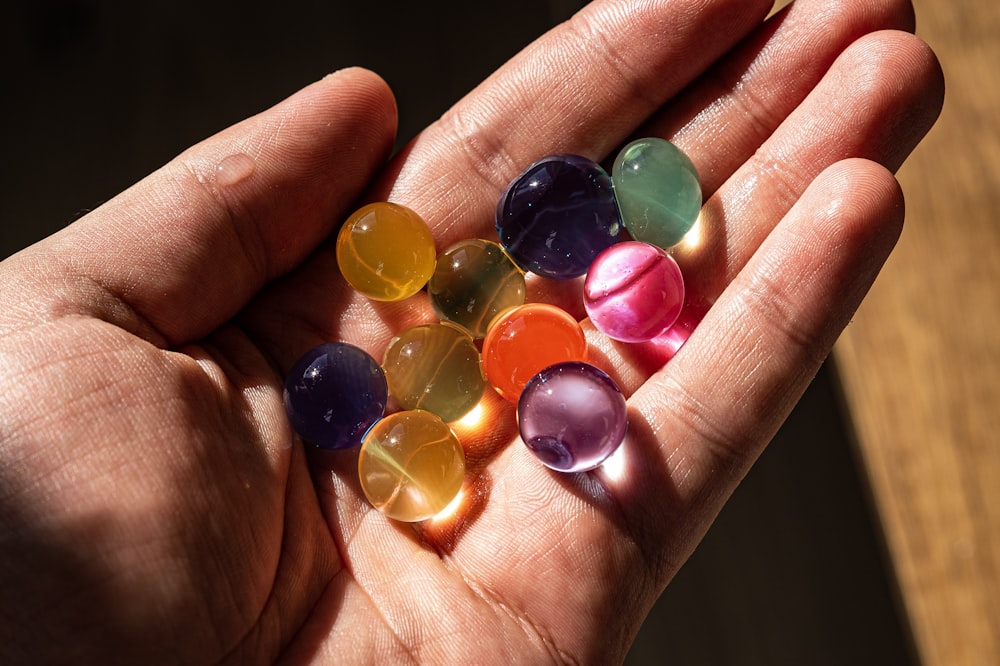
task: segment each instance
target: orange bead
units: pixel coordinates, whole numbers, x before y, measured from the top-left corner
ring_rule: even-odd
[[[497,317],[484,338],[482,353],[483,367],[487,380],[501,396],[512,402],[516,402],[526,383],[536,374],[547,367],[560,362],[585,360],[587,345],[584,333],[578,322],[566,312],[554,306],[542,303],[530,303],[508,310]]]

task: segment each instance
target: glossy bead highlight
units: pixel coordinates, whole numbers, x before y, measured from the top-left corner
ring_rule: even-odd
[[[383,372],[376,360],[359,348],[342,342],[333,342],[320,345],[308,351],[293,365],[286,380],[283,397],[287,415],[295,431],[306,441],[323,448],[340,449],[358,445],[365,431],[383,415],[387,401],[387,383]]]
[[[627,408],[625,398],[616,384],[606,373],[587,363],[571,362],[550,366],[529,381],[519,399],[517,412],[518,426],[524,444],[549,468],[562,472],[579,472],[593,470],[616,451],[623,441],[627,428]]]
[[[627,342],[643,342],[661,335],[676,321],[683,307],[685,290],[682,274],[675,260],[664,249],[645,243],[627,241],[614,246],[599,255],[592,265],[584,284],[584,305],[590,319],[596,328],[615,340]]]
[[[670,142],[656,137],[634,140],[619,152],[612,169],[612,180],[623,224],[633,239],[652,244],[665,249],[677,244],[696,222],[702,205],[702,195],[699,175],[689,157]]]
[[[404,410],[420,409],[433,412],[448,422],[460,419],[478,404],[485,389],[486,382],[482,372],[480,354],[472,339],[466,331],[446,323],[418,325],[404,331],[391,342],[386,352],[383,364],[391,395]]]
[[[483,343],[482,355],[484,372],[488,381],[501,396],[512,402],[517,401],[526,383],[541,370],[548,366],[567,361],[582,361],[586,359],[587,345],[585,335],[579,323],[567,313],[559,308],[545,303],[530,303],[504,312],[492,324]]]
[[[475,339],[483,338],[490,322],[501,312],[511,307],[522,305],[525,301],[526,289],[524,275],[497,243],[478,239],[469,239],[453,244],[438,257],[436,268],[428,284],[428,292],[432,306],[440,318],[466,328]]]

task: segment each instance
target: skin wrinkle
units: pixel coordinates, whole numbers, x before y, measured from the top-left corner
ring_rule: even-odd
[[[714,225],[723,225],[726,245],[724,256],[727,266],[723,269],[701,266],[697,257],[688,257],[684,251],[677,256],[686,274],[696,276],[692,281],[692,292],[705,292],[709,298],[735,275],[736,270],[749,258],[744,252],[728,248],[751,247],[763,237],[767,222],[755,228],[723,224],[730,219],[759,219],[761,208],[773,208],[774,195],[763,198],[761,192],[768,192],[776,185],[786,193],[778,199],[784,202],[775,212],[784,212],[795,202],[795,191],[817,175],[816,168],[856,154],[868,158],[873,149],[864,148],[868,136],[893,136],[904,131],[904,126],[897,125],[887,134],[871,126],[872,109],[877,108],[881,115],[892,117],[898,108],[909,107],[908,100],[873,94],[869,88],[863,90],[851,89],[851,95],[837,94],[837,90],[859,67],[865,70],[892,67],[895,62],[880,60],[870,62],[864,58],[871,51],[856,44],[839,56],[834,65],[817,87],[783,125],[796,128],[783,133],[779,129],[734,176],[706,202],[705,212]],[[911,57],[924,58],[930,53],[923,44],[908,34],[882,31],[863,38],[863,42],[882,40],[895,46],[880,48],[908,61]],[[717,215],[720,203],[732,197],[733,188],[745,194],[740,208],[726,210],[724,215]],[[839,136],[838,141],[821,141],[817,138],[830,135]],[[886,148],[889,166],[893,165],[892,151]],[[924,68],[933,63],[925,60],[919,63]],[[844,109],[855,109],[848,114]]]
[[[90,316],[118,327],[129,333],[158,347],[166,347],[166,342],[149,322],[130,306],[125,297],[110,290],[108,286],[90,276],[82,262],[65,259],[61,254],[43,252],[36,262],[26,255],[21,255],[31,277],[23,287],[26,294],[30,294],[31,308],[25,311],[20,323],[14,327],[5,327],[0,339],[12,334],[24,334],[42,324],[73,317],[80,316],[77,301],[91,302]],[[48,289],[40,287],[43,280],[49,283]]]
[[[488,191],[501,192],[506,185],[503,174],[516,172],[519,163],[507,151],[505,142],[502,137],[492,135],[483,125],[480,119],[484,113],[479,109],[467,110],[457,105],[443,115],[438,125],[444,141],[462,155],[461,162],[468,167],[471,172],[477,176]],[[493,105],[494,113],[499,112],[506,103],[498,99]]]
[[[367,602],[367,606],[381,619],[381,625],[387,630],[393,641],[393,645],[401,652],[408,657],[410,663],[421,663],[417,656],[417,650],[413,647],[413,643],[406,641],[390,619],[383,611],[381,606],[377,604],[373,596],[367,588],[361,584],[350,570],[345,567],[342,571],[349,576],[351,581],[355,583],[354,587],[361,593]]]
[[[257,613],[257,620],[249,624],[247,632],[243,638],[237,640],[232,648],[221,661],[226,662],[242,653],[247,653],[260,656],[260,649],[247,649],[245,643],[251,638],[255,638],[258,645],[268,643],[258,636],[265,635],[267,630],[260,627],[268,609],[272,607],[272,603],[279,603],[277,580],[287,568],[282,566],[288,556],[286,548],[282,548],[277,559],[272,575],[272,584],[266,587],[269,591],[267,598],[263,600]],[[269,617],[273,618],[272,622],[275,626],[271,630],[273,634],[280,637],[284,633],[280,625],[280,614],[272,613]],[[256,530],[251,529],[251,536],[260,546],[253,552],[263,552],[266,541],[258,539]],[[283,519],[281,529],[283,535],[287,535],[289,530],[289,523],[287,512],[282,512]],[[288,495],[293,491],[286,481],[285,488],[285,506],[289,506]],[[323,592],[319,592],[310,608],[314,608],[323,599]],[[322,591],[326,589],[331,583],[337,572],[332,572],[326,584],[321,586]],[[287,645],[290,641],[271,640],[271,645]],[[231,589],[234,600],[238,600],[240,596]],[[283,539],[283,543],[288,543],[288,539]],[[292,634],[297,633],[293,629]]]
[[[137,295],[135,285],[140,281],[157,283],[156,296],[161,298],[165,295],[178,293],[184,280],[165,275],[163,267],[176,261],[170,257],[161,257],[153,264],[140,264],[133,257],[124,264],[130,266],[130,271],[137,276],[137,280],[122,280],[120,275],[111,281],[101,270],[93,270],[96,257],[88,253],[82,263],[73,271],[80,276],[87,276],[99,285],[101,289],[117,298],[127,309],[136,312],[140,321],[145,322],[157,338],[163,339],[165,346],[177,346],[182,340],[172,335],[168,327],[164,327],[164,316],[153,319],[149,318],[150,306],[142,296]],[[134,215],[125,225],[128,229],[121,231],[122,235],[144,235],[135,226],[135,221],[148,219],[151,215],[140,215],[144,210],[138,206],[131,209]],[[169,233],[174,237],[190,236],[191,230],[171,225]],[[88,234],[73,234],[71,242],[77,242],[81,235],[84,243],[92,243],[95,239]],[[184,206],[179,209],[172,205],[165,208],[169,210],[176,210],[175,215],[182,215],[186,213]],[[188,179],[192,182],[198,182],[187,172]],[[106,248],[101,248],[100,255],[106,255]],[[188,203],[188,207],[200,209],[200,207]],[[188,263],[193,266],[195,259],[191,259]],[[209,248],[205,247],[200,252],[207,252]],[[151,230],[150,235],[155,234],[155,230]],[[152,223],[143,226],[152,227]]]
[[[460,112],[488,116],[492,108],[481,100],[500,96],[512,109],[524,103],[516,94],[521,90],[533,91],[533,95],[543,101],[549,98],[551,92],[539,95],[537,79],[529,79],[533,71],[526,63],[532,63],[534,58],[539,58],[546,69],[563,68],[567,62],[588,61],[594,56],[589,48],[582,48],[579,40],[567,37],[575,24],[594,21],[610,12],[623,17],[611,23],[624,23],[626,15],[630,26],[639,25],[645,18],[644,13],[656,14],[660,8],[654,2],[631,11],[608,9],[602,2],[587,7],[551,34],[551,38],[566,48],[552,48],[540,53],[538,47],[529,47],[513,59],[509,65],[510,71],[502,83],[493,79],[488,80],[497,86],[497,92],[485,84],[475,102],[460,102],[450,113]],[[609,85],[595,88],[591,82],[579,82],[579,75],[575,74],[558,87],[573,108],[588,99],[593,108],[603,110],[601,114],[589,113],[568,114],[578,116],[588,123],[586,132],[570,131],[573,140],[565,142],[556,150],[600,157],[619,143],[624,132],[616,131],[615,127],[629,121],[627,117],[651,111],[655,104],[650,104],[645,111],[630,107],[629,114],[609,114],[605,97],[624,85],[630,85],[637,90],[646,86],[628,82],[637,80],[609,77]],[[536,125],[536,117],[552,117],[551,122],[557,124],[561,134],[566,135],[568,128],[558,115],[541,113],[535,114],[512,114],[504,112],[499,115],[503,120],[486,127],[482,130],[504,137],[527,136],[534,132],[543,136],[552,133],[548,128]],[[389,198],[407,204],[411,196],[426,198],[425,194],[439,190],[419,161],[410,160],[411,165],[399,172],[389,192]],[[641,31],[641,35],[687,35],[692,29],[690,24],[705,20],[695,7],[683,15],[685,22],[682,26],[675,21],[669,25]],[[511,141],[507,139],[505,144],[511,163],[524,166],[542,156],[533,144],[529,147],[522,141]],[[641,79],[657,78],[660,93],[655,103],[661,103],[672,87],[680,86],[680,82],[669,79],[678,76],[677,69],[665,65],[671,59],[663,57],[661,67],[666,76],[643,72]],[[416,153],[421,144],[437,137],[439,129],[436,124],[415,140],[409,154]],[[520,170],[513,167],[510,172],[497,174],[494,181],[501,184],[493,189],[496,195]],[[743,5],[740,24],[749,27],[754,24]],[[602,72],[600,67],[590,67],[581,71],[579,67],[569,67],[568,71]],[[701,50],[689,45],[699,60],[708,58]],[[438,233],[437,215],[427,215],[433,227]],[[446,210],[441,216],[449,228],[452,224]],[[600,140],[601,146],[595,150],[585,145]],[[452,159],[447,150],[439,153],[446,162]],[[455,240],[445,234],[442,241],[448,245]],[[481,206],[492,211],[493,205],[483,200]],[[549,61],[553,53],[560,53],[558,61]],[[625,30],[624,26],[619,30],[611,31],[621,35]],[[659,27],[664,21],[658,18],[654,21]],[[416,184],[431,179],[425,187]],[[561,55],[563,50],[569,51],[572,55]],[[606,34],[602,34],[602,41],[608,41]],[[519,146],[521,150],[514,150],[513,145]],[[586,94],[581,93],[585,84]]]
[[[543,631],[542,627],[532,620],[530,616],[523,608],[517,610],[499,594],[496,590],[492,590],[475,583],[474,578],[464,574],[460,566],[454,566],[456,570],[467,587],[477,598],[497,615],[505,617],[519,627],[524,638],[533,643],[538,643],[545,647],[551,656],[562,655],[566,653],[558,647],[558,642],[547,632]],[[450,558],[453,564],[457,564],[454,558]],[[540,557],[546,557],[545,552]]]
[[[656,410],[670,414],[673,422],[670,429],[675,431],[679,422],[681,432],[685,432],[687,438],[698,441],[701,448],[727,454],[718,458],[719,462],[738,460],[742,451],[746,448],[744,438],[734,439],[727,428],[705,417],[707,404],[669,373],[665,373],[659,382],[663,384],[662,391],[670,396],[669,401],[651,406]],[[668,459],[675,463],[674,469],[691,469],[693,461],[678,447],[671,454]],[[635,406],[641,413],[645,413],[649,408],[641,402]],[[677,487],[679,491],[685,489],[678,482]],[[677,454],[681,455],[680,460],[674,460]],[[687,478],[689,471],[682,478]]]
[[[396,604],[380,602],[376,599],[379,591],[386,592],[388,597],[393,597],[398,579],[388,572],[384,578],[377,577],[377,571],[382,559],[392,554],[386,552],[379,560],[366,561],[364,557],[356,557],[358,548],[363,548],[367,539],[373,539],[380,543],[385,541],[377,535],[382,532],[396,528],[383,522],[382,515],[370,507],[363,511],[355,531],[356,537],[345,544],[346,555],[343,560],[347,569],[372,606],[383,620],[383,623],[401,646],[410,646],[416,644],[414,633],[408,629],[405,617],[401,620],[394,613],[399,609]],[[410,541],[404,544],[408,553],[418,554]],[[415,562],[405,571],[412,572],[419,562]],[[399,528],[409,531],[409,525]],[[368,535],[370,531],[375,531],[375,536]]]
[[[630,63],[628,58],[620,54],[618,44],[609,37],[607,29],[598,22],[596,17],[586,12],[580,12],[566,24],[566,30],[562,37],[567,42],[589,45],[589,54],[597,54],[602,61],[596,68],[608,83],[617,81],[636,82],[645,80],[637,66]],[[653,88],[637,84],[623,92],[626,98],[639,101],[641,108],[655,109],[662,101],[660,96],[653,93]],[[644,40],[664,37],[662,32],[650,36],[637,38]],[[601,88],[606,87],[598,84]]]
[[[779,17],[781,24],[761,47],[754,46],[755,40],[748,42],[749,53],[736,58],[733,64],[716,68],[700,81],[694,94],[683,96],[679,102],[679,109],[700,109],[685,122],[674,120],[672,124],[682,128],[675,133],[675,140],[691,155],[702,174],[706,192],[712,192],[718,185],[717,173],[721,171],[715,163],[706,168],[701,155],[723,140],[723,132],[732,132],[733,126],[722,113],[728,107],[737,87],[745,93],[750,88],[767,90],[767,99],[775,109],[774,120],[780,120],[809,90],[803,86],[833,65],[833,59],[819,59],[815,54],[833,51],[832,45],[841,50],[849,48],[853,41],[874,29],[913,30],[912,10],[906,2],[866,3],[864,8],[835,0],[819,9],[793,2]],[[652,132],[669,136],[670,116],[654,121]],[[728,68],[749,58],[743,77],[728,73]],[[801,72],[799,77],[784,76],[788,68]],[[719,154],[739,157],[739,152],[729,149]],[[726,92],[726,81],[734,81],[731,92]],[[757,140],[765,139],[771,132],[767,129]],[[768,76],[773,71],[781,76]]]
[[[153,390],[148,390],[136,396],[131,390],[121,391],[121,386],[130,380],[128,373],[109,372],[98,375],[87,375],[74,372],[73,367],[88,363],[92,359],[104,359],[98,362],[106,367],[111,363],[116,367],[124,364],[118,361],[122,354],[104,349],[87,349],[77,348],[72,356],[50,355],[46,349],[37,347],[34,341],[49,333],[52,327],[64,328],[67,324],[66,319],[84,319],[80,317],[69,316],[53,322],[47,322],[21,333],[26,338],[31,335],[31,340],[21,347],[19,353],[24,355],[26,346],[30,351],[32,368],[15,370],[15,374],[9,374],[13,369],[8,364],[4,366],[4,382],[10,385],[19,387],[31,382],[46,379],[47,390],[54,392],[65,387],[74,389],[70,397],[64,397],[58,404],[30,403],[30,418],[25,420],[25,409],[19,410],[19,427],[7,431],[6,435],[12,439],[19,437],[20,431],[32,428],[44,428],[47,424],[59,422],[66,412],[73,413],[79,404],[85,404],[101,400],[103,395],[112,395],[109,399],[112,403],[123,405],[138,402]],[[136,354],[128,353],[128,361],[138,361]],[[9,393],[4,397],[14,402]],[[148,355],[143,354],[142,358],[152,360]],[[97,428],[101,424],[92,424],[92,428]]]
[[[800,373],[803,382],[815,370],[825,353],[819,353],[819,349],[825,349],[833,340],[822,338],[817,340],[813,334],[799,337],[806,337],[804,348],[799,342],[799,350],[789,355],[789,362],[784,365],[790,369],[798,367],[802,369]],[[768,404],[772,403],[781,405],[782,410],[790,408],[790,397],[785,382],[779,386],[769,388],[759,382],[753,389],[757,392],[752,394],[755,399],[753,404]],[[863,242],[864,236],[857,233],[856,229],[845,229],[841,234],[844,239],[850,238],[852,245]],[[752,312],[759,312],[756,305],[761,303],[761,298],[749,298],[743,302],[750,305],[743,307],[736,306],[734,311],[745,310]],[[771,330],[773,334],[776,330],[780,338],[786,342],[792,342],[793,348],[797,343],[784,336],[780,329],[765,324],[761,331]],[[764,262],[755,266],[755,272],[765,271],[768,263]],[[761,341],[747,346],[748,350],[766,341],[766,335],[762,335]],[[731,290],[740,291],[739,284],[747,280],[742,278]],[[794,257],[795,253],[789,251],[786,246],[784,253],[788,256]],[[827,186],[845,187],[842,183],[835,182]],[[773,345],[773,341],[768,341],[764,349],[769,349]],[[772,300],[770,296],[764,295],[762,299],[766,302]],[[801,358],[802,362],[798,363],[790,361],[795,358]],[[835,171],[831,178],[837,177],[840,172]],[[762,360],[769,360],[766,352]],[[857,216],[857,211],[851,213]],[[773,396],[770,394],[776,389]],[[852,276],[852,280],[858,278]],[[803,284],[800,279],[799,284]],[[751,395],[748,390],[747,395]]]
[[[518,543],[511,543],[510,553],[503,558],[517,568],[524,559],[538,563],[544,563],[545,567],[533,575],[540,581],[564,571],[576,571],[583,580],[598,575],[592,570],[594,564],[601,565],[604,550],[595,546],[582,552],[574,548],[572,535],[576,526],[590,530],[596,513],[580,500],[574,501],[574,506],[556,528],[546,527],[535,514],[519,523],[522,527]],[[587,593],[572,586],[566,588],[556,597],[535,595],[535,586],[530,584],[524,589],[517,589],[506,595],[500,595],[497,589],[493,595],[523,622],[527,622],[533,633],[543,640],[546,645],[554,646],[560,654],[573,654],[574,650],[555,637],[567,633],[569,628],[563,623],[573,623],[582,619],[563,616],[547,633],[536,618],[541,613],[549,614],[553,607],[591,607],[590,603],[572,603],[571,599],[576,595],[593,601]],[[550,546],[534,554],[529,551],[532,545],[542,540],[537,536],[547,531],[558,531],[558,537],[549,539]],[[524,502],[522,497],[510,497],[511,502]],[[546,472],[541,472],[547,476],[552,476]]]

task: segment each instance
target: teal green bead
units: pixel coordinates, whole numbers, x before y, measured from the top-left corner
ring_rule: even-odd
[[[615,195],[623,223],[633,239],[655,245],[665,249],[677,244],[696,222],[702,205],[701,183],[697,171],[689,158],[678,147],[663,139],[652,137],[636,140],[624,147],[618,155],[612,169],[612,179]]]

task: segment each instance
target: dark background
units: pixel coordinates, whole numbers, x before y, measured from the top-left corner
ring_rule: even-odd
[[[141,178],[193,143],[276,102],[302,86],[346,65],[363,65],[380,73],[394,89],[400,108],[400,140],[413,135],[521,47],[584,4],[578,0],[483,2],[356,3],[291,0],[282,3],[193,1],[145,2],[22,0],[8,5],[2,25],[4,101],[0,113],[3,158],[0,162],[0,258],[52,232]],[[824,368],[792,416],[721,515],[706,539],[658,603],[628,658],[628,664],[897,664],[913,662],[909,638],[897,612],[893,580],[887,572],[880,534],[854,456],[849,422],[841,409],[833,363]]]

